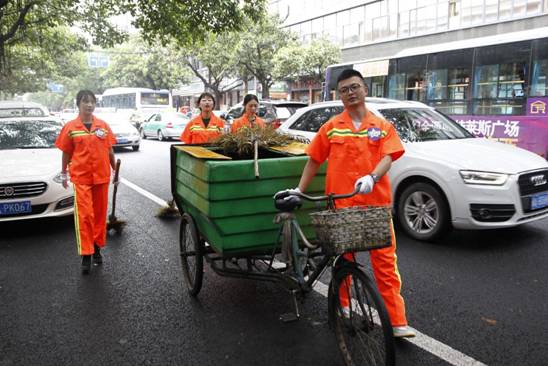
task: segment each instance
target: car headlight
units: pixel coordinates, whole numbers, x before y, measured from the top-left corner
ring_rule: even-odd
[[[53,177],[53,181],[59,184],[62,184],[63,180],[63,175],[65,176],[68,181],[69,179],[68,173],[64,174],[60,172]]]
[[[508,178],[508,174],[488,172],[476,171],[470,171],[462,170],[459,172],[465,184],[490,185],[504,185]]]

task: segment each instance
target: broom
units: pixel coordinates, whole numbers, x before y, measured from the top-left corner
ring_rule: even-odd
[[[118,220],[115,215],[116,201],[116,197],[118,185],[119,177],[119,173],[121,161],[120,159],[117,159],[115,169],[115,174],[113,184],[114,184],[112,202],[112,210],[109,216],[109,220],[107,224],[107,231],[114,230],[117,234],[121,233],[122,229],[126,224],[126,222],[122,220]]]
[[[174,199],[169,200],[171,201],[167,201],[167,206],[161,207],[158,211],[156,215],[156,217],[161,218],[173,218],[181,216],[175,204]]]

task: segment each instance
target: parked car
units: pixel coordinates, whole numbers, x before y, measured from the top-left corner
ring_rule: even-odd
[[[72,185],[67,189],[63,188],[60,173],[61,160],[62,152],[53,145],[62,127],[62,122],[49,117],[16,117],[16,118],[0,118],[0,184],[0,222],[16,220],[69,215],[73,214],[74,196]]]
[[[48,117],[50,114],[48,108],[38,103],[31,102],[13,101],[0,101],[0,118],[25,117]]]
[[[131,147],[134,151],[138,151],[140,147],[140,142],[141,138],[138,130],[133,126],[129,120],[130,114],[128,113],[114,112],[99,112],[94,115],[108,123],[116,138],[115,148],[127,147]]]
[[[178,112],[160,112],[152,115],[146,122],[142,124],[140,132],[142,138],[145,139],[149,137],[154,137],[161,141],[173,138],[178,139],[182,133],[187,124],[190,120],[186,115]]]
[[[264,119],[266,123],[272,124],[273,127],[277,128],[300,108],[307,107],[306,103],[290,101],[279,101],[261,100],[259,103],[259,108],[257,114],[260,118]],[[229,109],[227,113],[223,117],[227,122],[231,123],[236,119],[242,116],[244,110],[243,103],[240,102]]]
[[[371,112],[391,122],[404,143],[406,153],[394,163],[390,171],[396,219],[406,233],[417,240],[433,240],[441,237],[452,227],[462,229],[482,229],[512,227],[548,217],[548,162],[540,156],[514,146],[481,138],[476,138],[454,121],[430,107],[418,102],[405,102],[379,98],[366,98],[366,105]],[[320,127],[332,117],[344,110],[341,101],[319,103],[299,110],[278,129],[283,132],[312,139]]]

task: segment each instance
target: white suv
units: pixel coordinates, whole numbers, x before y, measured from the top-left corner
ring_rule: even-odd
[[[376,98],[366,98],[366,105],[369,110],[391,122],[395,127],[405,146],[406,153],[394,163],[390,171],[396,218],[401,227],[413,238],[421,240],[434,240],[441,237],[452,227],[463,229],[482,229],[510,227],[548,217],[548,162],[541,157],[517,147],[481,138],[476,138],[452,120],[423,103]],[[342,111],[343,107],[340,101],[318,103],[301,109],[280,126],[279,131],[312,139],[320,127],[332,117]]]

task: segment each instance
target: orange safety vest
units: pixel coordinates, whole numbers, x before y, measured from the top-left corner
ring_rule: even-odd
[[[368,111],[361,122],[360,128],[356,130],[348,111],[344,110],[341,114],[335,116],[322,126],[308,147],[306,152],[315,162],[322,163],[327,159],[328,163],[326,179],[326,193],[345,194],[353,191],[356,180],[363,176],[370,174],[384,156],[390,155],[393,161],[397,160],[404,152],[404,148],[392,124]],[[344,207],[360,205],[388,205],[392,203],[391,188],[388,176],[384,175],[369,194],[359,194],[347,199],[336,200],[337,207]]]
[[[111,170],[109,156],[110,148],[116,143],[116,139],[108,124],[104,121],[92,115],[92,124],[89,130],[84,126],[79,115],[76,119],[65,124],[56,140],[55,145],[61,150],[71,156],[69,167],[70,178],[73,183],[77,184],[92,185],[109,183]]]
[[[187,144],[200,144],[207,143],[222,135],[224,127],[224,122],[218,117],[212,113],[207,128],[204,123],[201,114],[190,121],[186,126],[180,137],[181,141]]]
[[[239,129],[243,127],[249,127],[251,126],[251,122],[249,121],[248,117],[245,113],[243,116],[233,121],[231,128],[231,132],[234,133]],[[253,124],[265,128],[265,124],[264,120],[257,116]]]

